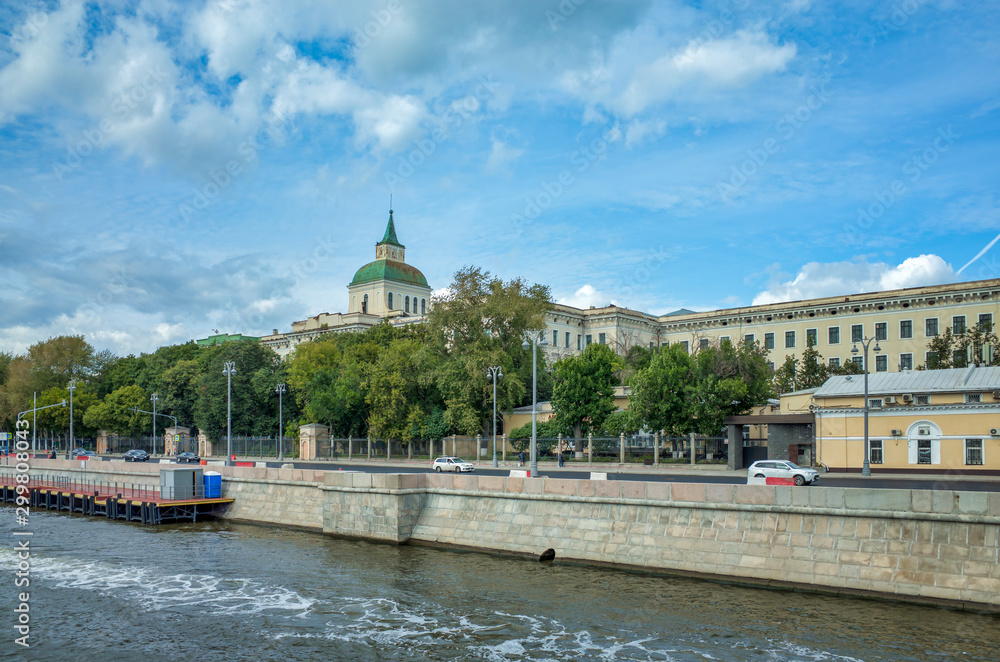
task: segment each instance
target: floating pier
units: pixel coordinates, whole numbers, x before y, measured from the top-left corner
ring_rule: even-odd
[[[49,475],[31,478],[27,484],[18,484],[11,475],[2,475],[0,479],[0,495],[4,503],[15,503],[19,493],[28,492],[29,507],[78,513],[86,515],[153,525],[184,521],[197,521],[199,517],[214,516],[235,500],[211,494],[206,498],[204,489],[186,490],[184,494],[175,494],[172,488],[165,494],[153,487],[95,481],[74,481],[67,477]]]

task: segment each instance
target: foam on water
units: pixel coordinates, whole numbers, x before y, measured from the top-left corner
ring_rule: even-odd
[[[168,575],[157,568],[143,568],[96,560],[37,556],[33,558],[32,574],[51,588],[69,588],[92,591],[136,602],[140,608],[153,611],[170,609],[200,607],[217,614],[253,614],[269,611],[285,612],[290,615],[304,616],[310,611],[315,601],[283,587],[270,585],[244,578],[227,578],[210,575],[180,573]],[[2,550],[0,554],[0,563],[6,565],[7,557],[13,553]]]

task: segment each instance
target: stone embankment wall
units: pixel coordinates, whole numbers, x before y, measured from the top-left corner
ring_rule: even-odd
[[[754,584],[810,588],[841,593],[879,595],[1000,610],[1000,493],[819,487],[797,487],[409,474],[376,474],[213,466],[224,475],[224,492],[237,500],[226,517],[248,521],[301,527],[333,534],[398,543],[411,542],[531,555],[553,548],[558,559],[712,577]],[[98,462],[88,474],[106,470],[114,475],[157,482],[156,466]]]

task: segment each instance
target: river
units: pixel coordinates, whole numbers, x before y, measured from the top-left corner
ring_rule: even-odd
[[[6,526],[8,542],[0,550],[7,620],[1,658],[72,662],[92,660],[510,660],[934,661],[951,660],[994,662],[1000,658],[1000,617],[898,603],[724,585],[703,581],[423,547],[375,544],[286,529],[219,522],[151,527],[64,514],[33,512],[31,518],[30,650],[14,645],[14,567],[12,526]],[[10,521],[14,511],[6,506],[0,513]]]

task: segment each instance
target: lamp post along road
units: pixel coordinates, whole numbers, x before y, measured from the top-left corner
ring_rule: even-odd
[[[75,447],[74,425],[73,414],[73,394],[76,387],[75,383],[75,379],[71,379],[68,384],[68,389],[70,397],[70,417],[69,421],[70,423],[69,427],[70,441],[70,450]]]
[[[496,436],[496,424],[497,410],[496,389],[497,379],[503,376],[501,366],[492,366],[487,369],[487,376],[493,380],[493,467],[498,467]]]
[[[227,378],[227,455],[226,464],[232,466],[231,421],[231,376],[237,372],[234,362],[225,362],[223,373]]]
[[[279,383],[276,388],[276,391],[279,396],[279,437],[278,441],[279,451],[279,461],[283,461],[283,421],[282,400],[282,396],[286,389],[286,385],[283,383]]]
[[[156,407],[158,400],[158,393],[153,393],[150,399],[153,405],[152,430],[152,455],[155,455],[156,437]]]
[[[869,347],[874,340],[875,344],[873,350],[876,354],[881,351],[876,338],[864,338],[854,342],[851,353],[856,355],[859,351],[856,343],[860,342],[863,347],[864,394],[864,458],[863,462],[862,475],[867,477],[871,475],[870,462],[869,433],[869,388],[868,377],[869,373],[868,362],[868,353]]]
[[[29,413],[33,413],[33,420],[37,420],[37,412],[46,409],[60,406],[65,408],[67,404],[65,399],[60,402],[60,403],[39,407],[33,404],[33,408],[31,409],[20,412],[17,417],[17,421],[20,421],[25,414]],[[35,449],[33,447],[33,454]],[[35,398],[36,403],[37,398]]]
[[[540,342],[538,338],[539,332],[532,332],[530,340],[525,339],[521,346],[526,350],[530,348],[532,352],[532,428],[530,452],[531,458],[531,464],[530,469],[532,477],[537,477],[538,470],[537,459],[537,349],[538,345],[545,346],[548,344],[543,336]]]

